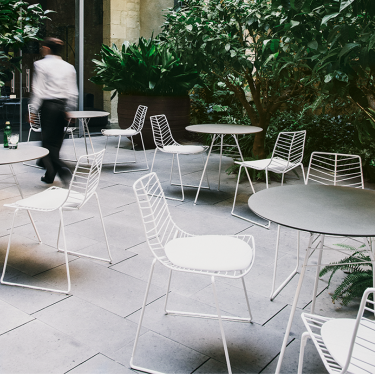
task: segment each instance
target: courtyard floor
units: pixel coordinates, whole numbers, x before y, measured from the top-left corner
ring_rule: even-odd
[[[60,294],[4,285],[0,285],[0,374],[22,373],[29,374],[53,373],[88,374],[135,373],[128,367],[152,258],[145,237],[132,186],[135,181],[147,172],[113,174],[112,166],[104,165],[98,191],[113,259],[112,264],[69,255],[72,284],[70,295]],[[245,279],[254,318],[252,323],[224,322],[233,373],[274,373],[298,278],[294,277],[284,290],[271,303],[270,298],[277,225],[267,230],[230,215],[237,176],[222,173],[221,191],[217,191],[218,154],[214,154],[210,160],[208,172],[212,190],[201,190],[197,206],[193,205],[196,189],[185,188],[185,202],[168,201],[172,217],[181,228],[193,234],[250,234],[254,236],[256,250],[254,266]],[[135,364],[168,373],[226,373],[227,369],[217,320],[164,315],[163,308],[168,276],[168,270],[158,263],[151,288]],[[42,244],[38,243],[27,215],[23,212],[18,215],[6,279],[51,287],[64,288],[66,284],[64,255],[55,250],[59,222],[57,212],[47,213],[35,212],[33,215],[42,238]],[[101,256],[106,254],[96,203],[93,199],[79,211],[65,213],[67,242],[70,250]],[[169,301],[174,310],[196,311],[215,313],[214,303],[209,277],[178,273],[172,280]],[[306,275],[281,373],[297,373],[300,336],[304,330],[300,314],[305,311],[309,312],[315,268],[309,268]],[[217,279],[218,293],[222,311],[228,314],[246,316],[246,305],[239,280]],[[0,266],[4,259],[14,209],[2,206],[20,199],[16,186],[0,183]],[[355,317],[359,303],[344,307],[332,303],[329,293],[335,288],[333,284],[327,291],[327,278],[320,280],[316,313],[333,317]],[[282,227],[281,235],[278,283],[296,266],[296,232]],[[25,197],[40,192],[49,187],[40,181],[43,170],[18,164],[14,167]],[[154,169],[162,182],[166,195],[179,197],[179,188],[169,186],[170,155],[158,153]],[[186,183],[198,183],[201,173],[201,157],[186,156],[181,158],[183,176]],[[314,346],[309,341],[305,355],[304,373],[326,373]],[[245,178],[239,189],[238,212],[254,219],[246,205],[251,190]],[[104,162],[114,161],[117,139],[109,139]],[[62,150],[61,157],[72,158],[74,154],[71,140],[65,140]],[[93,137],[96,151],[105,147],[105,137]],[[286,184],[304,183],[291,172],[286,179]],[[121,157],[131,156],[129,142],[124,140],[124,149],[120,150]],[[78,153],[83,155],[84,149],[83,139],[77,139]],[[232,159],[224,157],[223,171],[233,164]],[[265,183],[254,183],[256,192],[265,188]],[[11,182],[12,176],[2,175],[0,182]],[[302,233],[302,247],[307,244],[308,234]],[[0,167],[0,174],[9,173],[9,167]],[[150,167],[154,150],[148,150]],[[272,182],[270,188],[280,186],[279,182]],[[339,275],[332,283],[337,284],[343,275]],[[57,177],[54,185],[62,186]],[[333,244],[343,240],[330,239]],[[137,152],[141,161],[143,153]],[[68,163],[73,170],[75,163]]]

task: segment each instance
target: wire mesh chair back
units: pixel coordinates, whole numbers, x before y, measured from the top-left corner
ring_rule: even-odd
[[[71,203],[77,202],[77,209],[83,206],[95,193],[99,182],[102,166],[105,150],[103,149],[102,151],[92,154],[81,156],[77,162],[69,188],[69,193],[67,198]]]
[[[302,318],[310,336],[314,343],[329,373],[354,373],[375,373],[375,322],[373,318],[375,302],[370,299],[370,295],[375,293],[375,288],[367,288],[363,295],[356,319],[352,321],[346,319],[334,318],[328,318],[311,314],[303,313]],[[344,340],[346,359],[339,364],[333,356],[337,356],[332,351],[332,342],[328,347],[322,337],[322,331],[325,323],[335,323],[335,319],[339,324],[342,319],[343,324],[337,326],[343,330],[347,329],[347,335]],[[300,360],[298,373],[302,373],[304,348],[302,348],[300,354]],[[354,322],[349,325],[348,322]]]
[[[375,307],[375,303],[373,299],[370,299],[370,295],[375,296],[375,288],[367,288],[362,298],[354,329],[351,343],[347,360],[343,368],[344,373],[351,363],[354,367],[359,367],[366,371],[367,370],[373,374],[375,371],[375,321],[373,318]],[[359,347],[362,347],[362,356],[359,351],[355,349]],[[371,319],[367,318],[372,315]]]
[[[30,125],[33,129],[38,130],[39,130],[41,126],[40,115],[40,111],[36,111],[31,104],[28,104],[28,111],[30,120]]]
[[[310,181],[325,185],[344,186],[358,188],[364,188],[364,184],[363,177],[361,159],[358,155],[341,154],[337,153],[313,152],[311,155],[310,162],[306,179],[306,184]]]
[[[154,116],[150,116],[150,120],[154,139],[155,144],[158,149],[162,150],[165,146],[180,145],[174,139],[171,132],[167,119],[165,115],[156,115]]]
[[[155,172],[153,172],[142,177],[134,183],[133,188],[137,201],[142,219],[148,244],[155,257],[161,262],[165,263],[169,260],[165,257],[164,246],[172,239],[188,236],[192,236],[179,229],[173,221],[169,211],[165,196],[159,180]]]
[[[143,128],[147,110],[148,108],[147,106],[139,105],[137,109],[136,113],[134,117],[133,122],[130,128],[131,129],[137,132],[141,132]]]
[[[270,162],[269,169],[279,169],[285,171],[292,169],[299,165],[302,161],[304,150],[306,134],[305,130],[301,131],[293,132],[280,132],[276,141],[273,151],[272,157]]]

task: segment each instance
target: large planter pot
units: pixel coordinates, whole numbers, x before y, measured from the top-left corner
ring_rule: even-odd
[[[132,123],[138,105],[144,105],[148,107],[148,109],[144,126],[142,133],[146,149],[155,148],[150,121],[150,116],[155,115],[165,114],[171,129],[173,137],[177,141],[186,137],[186,132],[185,127],[189,125],[190,107],[190,100],[189,96],[172,97],[170,96],[143,96],[119,95],[118,102],[118,119],[120,128],[128,128]],[[139,135],[138,137],[134,137],[134,141],[138,144],[141,144]]]

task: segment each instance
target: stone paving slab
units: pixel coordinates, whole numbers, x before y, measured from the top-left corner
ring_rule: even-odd
[[[123,365],[101,354],[94,355],[95,356],[80,364],[67,373],[74,374],[109,374],[107,373],[116,374],[133,374],[139,372],[130,369]]]
[[[0,372],[5,373],[38,373],[42,374],[53,373],[60,373],[65,372],[77,365],[77,362],[86,360],[94,355],[96,351],[89,347],[84,345],[72,337],[56,330],[39,321],[34,320],[0,336],[0,344],[2,348],[0,354]]]

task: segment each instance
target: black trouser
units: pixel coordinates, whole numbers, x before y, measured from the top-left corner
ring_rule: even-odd
[[[62,180],[64,180],[69,172],[66,165],[59,157],[60,148],[61,148],[64,136],[64,129],[67,125],[65,114],[65,102],[62,100],[44,100],[42,104],[41,109],[42,146],[49,150],[49,154],[43,158],[44,167],[46,168],[45,178],[48,182],[52,183],[57,173]]]

